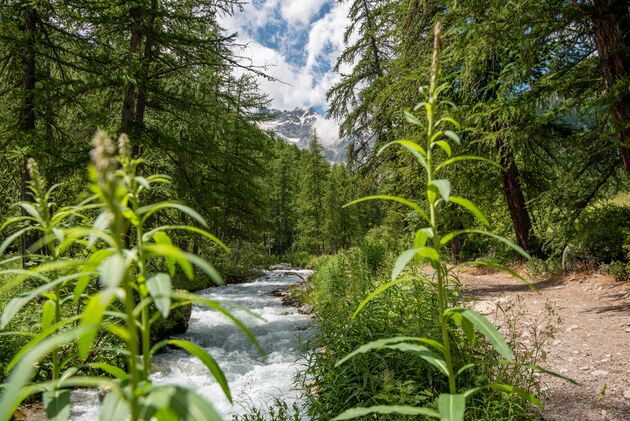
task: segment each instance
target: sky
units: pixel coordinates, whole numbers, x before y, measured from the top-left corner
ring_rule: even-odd
[[[260,89],[270,96],[272,108],[283,110],[292,110],[297,107],[304,108],[312,107],[322,114],[327,111],[326,92],[337,81],[339,76],[331,70],[344,47],[343,34],[349,23],[347,16],[349,6],[347,1],[340,3],[334,0],[251,0],[248,4],[243,5],[243,11],[235,11],[234,15],[224,17],[221,22],[227,33],[238,33],[237,42],[245,46],[235,52],[244,57],[255,65],[267,67],[265,72],[281,82],[277,82],[260,79]],[[337,123],[321,117],[315,125],[323,144],[332,142],[336,139]]]

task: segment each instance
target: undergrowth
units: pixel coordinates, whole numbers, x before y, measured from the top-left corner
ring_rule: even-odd
[[[308,367],[299,379],[304,390],[309,416],[317,420],[328,420],[347,409],[358,406],[391,405],[426,405],[435,399],[446,385],[446,379],[434,370],[431,365],[409,354],[396,351],[359,354],[345,365],[334,367],[339,360],[362,344],[384,337],[405,336],[422,336],[435,339],[440,339],[436,295],[432,284],[412,282],[390,288],[370,301],[370,312],[360,312],[353,320],[351,317],[362,299],[377,287],[387,281],[395,256],[386,253],[377,267],[370,267],[369,255],[377,245],[367,244],[340,253],[323,263],[309,281],[307,293],[301,298],[314,307],[319,333],[307,354]],[[460,378],[460,387],[475,387],[492,382],[509,381],[516,386],[531,392],[539,391],[538,378],[521,364],[537,364],[543,361],[541,338],[532,338],[533,344],[524,344],[516,333],[518,304],[503,305],[502,313],[508,340],[520,365],[502,366],[488,343],[480,339],[473,348],[469,346],[464,335],[453,332],[451,337],[455,363],[475,362],[475,368]],[[519,396],[489,390],[474,396],[468,404],[467,418],[477,420],[526,419],[535,417],[531,404]],[[464,299],[457,289],[449,291],[448,300],[450,305],[461,305]],[[410,419],[407,415],[373,415],[371,419],[395,420]],[[410,267],[405,276],[413,276],[421,271],[418,267]]]

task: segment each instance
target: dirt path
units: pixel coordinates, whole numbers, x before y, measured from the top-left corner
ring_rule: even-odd
[[[490,274],[475,271],[459,274],[466,290],[479,300],[474,306],[485,314],[495,314],[497,307],[519,307],[525,317],[519,330],[520,340],[526,344],[536,342],[535,329],[530,328],[541,324],[541,318],[556,317],[544,309],[551,307],[560,318],[554,338],[547,341],[543,348],[548,355],[544,367],[575,379],[580,385],[576,386],[546,375],[542,376],[544,393],[545,417],[559,421],[606,420],[630,420],[630,283],[620,283],[600,274],[577,275],[556,279],[534,282],[538,292],[533,292],[521,282],[503,274]]]

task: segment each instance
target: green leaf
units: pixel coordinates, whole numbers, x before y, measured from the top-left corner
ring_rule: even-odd
[[[218,238],[210,233],[197,227],[185,225],[164,225],[156,228],[144,234],[143,237],[145,241],[156,233],[161,231],[174,230],[182,230],[197,233],[213,241],[227,252],[229,253],[230,249]]]
[[[120,380],[123,381],[127,379],[129,375],[125,371],[120,368],[107,363],[99,362],[94,363],[90,363],[89,366],[93,368],[99,369]]]
[[[26,354],[53,334],[62,327],[72,324],[80,319],[80,316],[72,316],[74,317],[65,318],[51,326],[45,330],[43,330],[37,334],[31,334],[27,336],[32,336],[32,339],[15,353],[5,368],[5,373],[10,373],[17,364],[23,359]]]
[[[435,127],[439,127],[442,124],[447,122],[452,124],[454,125],[456,129],[461,130],[461,125],[457,121],[450,117],[444,117],[442,118],[436,122]]]
[[[452,156],[452,150],[450,145],[445,141],[438,141],[432,143],[432,146],[435,145],[440,147],[449,157]]]
[[[437,180],[433,180],[427,185],[435,187],[438,190],[444,201],[448,201],[450,195],[451,189],[451,184],[449,180],[443,179],[439,179]]]
[[[0,329],[4,329],[7,325],[24,306],[32,300],[41,295],[51,290],[55,287],[62,284],[67,281],[82,275],[83,274],[74,274],[58,278],[55,280],[23,294],[17,296],[8,303],[5,308],[0,319]]]
[[[457,372],[456,371],[456,376],[458,376],[462,374],[467,370],[475,367],[475,364],[473,363],[469,363],[459,368]]]
[[[157,232],[153,234],[153,239],[156,244],[163,244],[169,246],[173,246],[173,243],[170,237],[166,233],[162,232]],[[171,276],[175,276],[176,270],[176,261],[171,257],[164,257],[166,265]]]
[[[151,188],[149,181],[145,178],[140,176],[133,177],[136,182],[144,188],[148,190]]]
[[[572,379],[559,373],[546,369],[538,365],[532,364],[519,364],[515,361],[499,361],[500,364],[509,365],[514,365],[518,364],[519,367],[530,369],[539,372],[543,373],[559,378],[568,382],[575,385],[579,385],[579,383]]]
[[[353,408],[345,411],[333,419],[333,421],[340,420],[347,420],[366,416],[372,414],[384,414],[382,415],[395,414],[418,416],[422,415],[430,417],[439,418],[440,415],[434,410],[430,408],[395,405],[381,405],[377,406],[360,408]]]
[[[42,308],[41,329],[44,330],[48,329],[53,323],[55,318],[55,313],[56,305],[54,301],[50,300],[46,300],[43,305]]]
[[[417,111],[425,106],[425,102],[424,101],[419,103],[415,106],[414,106],[413,110],[416,111]]]
[[[187,214],[198,222],[204,227],[208,227],[208,225],[204,218],[198,213],[192,209],[184,205],[178,203],[170,202],[162,202],[142,207],[136,210],[138,215],[143,215],[142,222],[146,221],[152,214],[160,210],[165,209],[176,209],[183,213]]]
[[[335,364],[335,368],[341,365],[350,359],[357,355],[362,354],[369,352],[373,350],[384,349],[392,346],[399,343],[412,341],[415,342],[426,343],[428,338],[406,337],[394,337],[392,338],[388,338],[376,340],[362,345],[358,348],[352,352],[347,355]],[[438,344],[443,351],[443,347],[438,343]],[[428,350],[428,348],[427,351],[432,352]]]
[[[217,412],[211,404],[191,390],[179,386],[169,385],[154,387],[146,400],[145,406],[141,415],[142,419],[155,419],[159,421],[222,421],[222,417]],[[112,420],[115,418],[108,418]]]
[[[414,238],[414,248],[420,248],[426,246],[428,239],[433,237],[432,229],[430,228],[423,228],[416,231]]]
[[[156,183],[170,184],[172,179],[170,176],[162,174],[155,174],[147,177],[147,180],[151,183],[155,182]]]
[[[223,372],[212,356],[204,349],[188,341],[178,340],[168,340],[167,343],[178,347],[186,351],[200,360],[210,372],[219,384],[229,402],[232,403],[232,397],[227,380]]]
[[[461,144],[461,140],[458,134],[450,130],[446,130],[445,132],[444,130],[444,135],[448,137],[453,140],[453,141],[459,145]]]
[[[461,197],[455,196],[451,196],[448,201],[458,205],[464,208],[470,212],[474,216],[484,225],[489,226],[489,222],[486,217],[473,202],[467,199]]]
[[[404,116],[407,121],[408,122],[414,125],[421,126],[423,125],[422,121],[409,112],[408,111],[404,111]]]
[[[147,278],[146,283],[147,287],[156,307],[165,319],[167,318],[170,311],[171,301],[170,295],[172,288],[171,277],[165,273],[159,273]]]
[[[427,168],[426,157],[427,155],[425,150],[418,143],[405,139],[401,139],[387,143],[378,151],[377,156],[379,155],[386,149],[393,145],[397,144],[402,146],[415,156],[417,160],[425,169]]]
[[[92,227],[95,233],[96,232],[104,231],[108,228],[112,221],[113,217],[109,210],[105,210],[100,214],[98,216],[94,221]],[[87,246],[89,247],[93,246],[98,238],[94,234],[90,234],[88,238]]]
[[[503,168],[499,164],[487,158],[471,155],[461,155],[446,160],[437,166],[435,170],[436,173],[442,169],[456,162],[463,161],[471,160],[478,161],[482,161],[490,164],[500,169]]]
[[[46,225],[38,210],[31,203],[27,202],[21,202],[17,204],[26,212],[36,220],[39,224],[43,226]]]
[[[117,383],[109,379],[104,378],[100,377],[89,377],[82,376],[76,377],[62,378],[62,382],[60,384],[61,387],[68,388],[85,387],[96,388],[100,388],[112,390],[118,387]]]
[[[31,221],[38,222],[35,219],[29,216],[16,216],[18,217],[13,217],[6,220],[0,226],[0,232],[4,231],[7,227],[11,225],[20,222],[27,221]]]
[[[9,236],[0,244],[0,256],[2,256],[7,248],[10,246],[13,241],[29,231],[36,230],[37,228],[32,226],[28,226],[30,227],[23,228]]]
[[[539,408],[543,410],[543,406],[539,399],[533,394],[527,391],[517,387],[507,384],[493,383],[488,385],[488,387],[495,390],[499,390],[508,393],[513,393],[518,395],[522,398],[528,401]]]
[[[534,285],[529,282],[517,273],[511,269],[503,265],[497,263],[479,260],[470,261],[461,263],[456,266],[483,266],[495,268],[505,272],[509,274],[513,277],[523,282],[529,286],[532,291],[536,289]]]
[[[424,346],[402,342],[398,343],[384,346],[383,348],[403,351],[404,352],[412,352],[416,353],[424,360],[431,364],[446,376],[448,376],[448,368],[445,360],[441,358],[435,353]]]
[[[115,253],[104,259],[103,261],[99,266],[97,270],[99,274],[99,279],[101,286],[109,288],[115,288],[119,286],[124,278],[127,270],[127,263],[125,259],[122,255]]]
[[[39,288],[33,291],[29,291],[25,294],[20,295],[12,299],[6,306],[0,318],[0,329],[4,329],[11,321],[15,316],[25,305],[36,297],[50,289],[49,286],[51,283],[44,285],[44,288]],[[58,284],[62,282],[57,282],[54,284]]]
[[[389,282],[382,285],[377,288],[366,297],[357,307],[354,313],[350,319],[354,319],[358,314],[371,300],[385,291],[390,288],[398,284],[407,280],[409,280],[405,278],[400,278]]]
[[[440,394],[438,401],[438,405],[440,421],[463,421],[466,407],[465,396],[461,394]]]
[[[90,298],[81,316],[81,326],[86,327],[94,327],[80,338],[78,346],[78,354],[80,359],[84,360],[88,355],[93,342],[96,336],[98,326],[102,321],[105,311],[113,299],[113,293],[111,292],[103,291],[90,297]]]
[[[99,412],[99,421],[128,420],[130,416],[130,407],[128,402],[121,396],[119,391],[115,390],[111,390],[105,397]]]
[[[47,391],[42,394],[42,398],[48,421],[65,421],[69,419],[70,413],[70,390],[64,389],[66,390],[57,390]]]
[[[82,335],[89,331],[89,329],[83,328],[75,328],[48,338],[26,353],[11,373],[0,397],[0,421],[9,421],[17,408],[25,397],[22,390],[29,382],[40,360],[54,350],[73,341]]]
[[[476,342],[476,336],[473,325],[468,319],[462,318],[461,324],[460,325],[464,333],[469,341],[471,347],[474,347]]]
[[[497,352],[508,361],[512,361],[514,358],[512,352],[501,333],[498,330],[487,318],[473,310],[458,308],[454,308],[445,311],[445,317],[451,318],[457,322],[457,317],[452,317],[457,313],[474,325],[478,332],[485,336]]]
[[[439,261],[439,254],[434,248],[430,247],[421,247],[407,250],[400,254],[395,263],[392,272],[391,279],[394,280],[397,278],[407,265],[416,255],[427,258],[433,261]]]
[[[366,201],[373,200],[383,200],[394,201],[405,205],[413,209],[423,217],[426,221],[430,223],[429,215],[417,204],[406,199],[397,196],[381,195],[374,195],[372,196],[367,196],[353,201],[343,206],[345,207]]]
[[[485,235],[493,238],[505,244],[520,254],[527,259],[531,259],[531,256],[524,250],[519,246],[515,244],[509,240],[501,236],[485,231],[473,229],[467,229],[465,230],[456,231],[446,234],[440,241],[440,245],[444,245],[451,241],[454,238],[462,234],[467,234],[469,233]]]
[[[209,276],[212,281],[217,285],[224,285],[225,282],[217,270],[209,263],[202,258],[190,253],[184,252],[185,255],[191,263],[201,269],[205,274]]]
[[[165,244],[149,244],[144,246],[144,250],[150,255],[174,259],[181,268],[188,279],[194,279],[194,274],[192,265],[183,251],[177,247]]]

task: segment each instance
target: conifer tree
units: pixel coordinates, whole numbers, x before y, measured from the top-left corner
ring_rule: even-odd
[[[300,191],[297,198],[298,216],[297,233],[298,231],[298,248],[315,254],[322,254],[325,248],[324,233],[324,223],[326,216],[326,210],[324,206],[324,198],[328,168],[328,164],[325,160],[315,132],[309,144],[308,152],[302,165],[303,175],[300,184]]]

